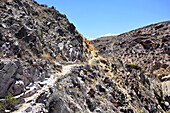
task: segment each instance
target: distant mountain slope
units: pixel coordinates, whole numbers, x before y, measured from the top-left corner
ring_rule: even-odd
[[[152,84],[155,88],[156,92],[163,93],[159,95],[165,98],[169,103],[170,101],[170,75],[169,77],[170,71],[170,21],[165,21],[167,22],[163,22],[155,24],[154,24],[125,33],[121,34],[117,36],[102,37],[95,40],[90,41],[99,52],[101,56],[108,59],[113,58],[118,58],[121,62],[122,60],[123,64],[128,66],[131,65],[138,67],[140,67],[143,72],[150,80]]]
[[[101,56],[106,57],[104,58],[113,57],[120,58],[124,63],[139,64],[137,65],[144,66],[144,71],[150,72],[154,70],[150,68],[153,66],[156,65],[154,64],[159,62],[166,67],[169,68],[170,60],[169,62],[170,48],[170,21],[166,21],[168,22],[164,22],[151,25],[135,30],[116,36],[104,37],[94,40],[91,41],[92,43],[99,52]]]

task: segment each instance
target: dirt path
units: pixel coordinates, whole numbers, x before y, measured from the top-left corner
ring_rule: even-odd
[[[40,111],[38,110],[44,108],[43,104],[39,103],[36,103],[36,106],[35,104],[33,109],[32,105],[31,104],[36,101],[37,97],[42,93],[46,91],[47,92],[49,92],[49,88],[53,86],[55,83],[57,79],[58,78],[65,75],[65,74],[69,73],[74,66],[78,66],[81,64],[73,64],[69,65],[66,65],[62,67],[62,72],[60,73],[56,73],[51,75],[50,78],[45,79],[43,82],[35,82],[31,88],[30,86],[30,89],[25,92],[25,94],[26,96],[27,94],[32,95],[24,98],[25,100],[25,102],[24,103],[20,105],[19,109],[13,112],[14,113],[26,113],[26,111],[24,110],[28,109],[29,112],[29,110],[28,108],[31,107],[32,110],[30,111]],[[37,89],[38,85],[38,84],[42,84],[45,86],[38,88]],[[18,96],[23,96],[24,94],[22,94]],[[34,108],[35,108],[35,110],[33,110]]]

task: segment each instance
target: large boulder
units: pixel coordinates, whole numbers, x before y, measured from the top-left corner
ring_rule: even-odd
[[[61,99],[59,95],[55,94],[53,94],[49,100],[49,104],[48,102],[49,106],[48,104],[49,108],[49,112],[52,113],[69,113],[69,112],[66,106],[65,105],[64,101]]]
[[[14,81],[14,78],[12,78],[17,70],[18,67],[17,66],[14,62],[8,61],[2,61],[0,65],[3,67],[0,71],[0,79],[1,77],[0,82],[0,90],[1,88],[0,93],[0,97],[4,97],[6,95],[7,91],[10,86]]]

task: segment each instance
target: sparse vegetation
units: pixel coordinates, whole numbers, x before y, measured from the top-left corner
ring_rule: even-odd
[[[1,58],[3,55],[4,57],[4,52],[2,50],[0,53]]]
[[[137,70],[142,68],[136,64],[130,64],[131,67]]]
[[[42,57],[46,58],[50,58],[51,57],[50,54],[48,54],[44,53],[43,55],[42,53]]]
[[[94,48],[90,41],[85,38],[84,36],[79,33],[80,37],[81,36],[83,40],[84,43],[85,41],[87,48],[90,50],[88,51],[93,51],[94,49]]]
[[[53,6],[50,8],[55,9],[55,7]]]
[[[100,57],[100,62],[104,64],[107,64],[107,62],[104,58]]]
[[[6,110],[7,109],[13,111],[16,104],[19,104],[19,100],[18,100],[12,97],[14,96],[11,94],[9,94],[9,95],[5,97],[5,99],[0,102],[0,112],[2,112]]]

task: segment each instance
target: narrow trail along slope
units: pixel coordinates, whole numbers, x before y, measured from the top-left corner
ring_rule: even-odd
[[[13,112],[14,113],[21,113],[27,111],[29,111],[29,107],[35,112],[37,112],[44,109],[45,106],[43,104],[39,104],[33,105],[35,104],[37,99],[38,99],[38,97],[44,93],[50,94],[50,88],[52,88],[55,84],[57,80],[57,78],[61,77],[67,74],[68,72],[69,74],[74,66],[79,66],[76,64],[70,64],[68,65],[62,66],[62,72],[55,73],[51,74],[52,75],[48,78],[47,78],[42,82],[36,82],[33,84],[27,87],[30,90],[26,90],[28,91],[23,94],[19,96],[22,97],[23,97],[25,101],[24,103],[19,105],[19,109]],[[43,99],[42,101],[44,101]]]
[[[169,88],[168,90],[169,79],[167,75],[169,67],[168,63],[169,53],[169,22],[154,25],[138,32],[134,31],[128,35],[124,34],[124,38],[118,38],[113,45],[111,41],[106,45],[114,49],[113,51],[107,47],[99,48],[98,43],[93,45],[77,31],[75,26],[69,22],[66,15],[62,14],[53,7],[39,4],[33,0],[0,0],[0,112],[29,113],[37,113],[41,112],[46,113],[101,113],[128,112],[134,113],[143,112],[157,113],[169,111]],[[19,101],[18,103],[12,102],[8,98],[11,94]],[[119,49],[128,54],[119,54]],[[152,59],[160,59],[160,63],[155,60],[152,63]],[[145,60],[140,59],[141,57],[147,56]],[[126,39],[125,36],[130,36],[133,35],[133,38],[130,37]],[[141,54],[135,54],[136,49]],[[152,72],[154,73],[145,73],[145,71]],[[135,64],[141,62],[146,64]],[[132,59],[127,59],[132,55]],[[122,59],[129,60],[126,62]],[[163,54],[166,58],[162,58]],[[95,51],[94,45],[97,49]],[[150,37],[152,36],[157,38]]]

